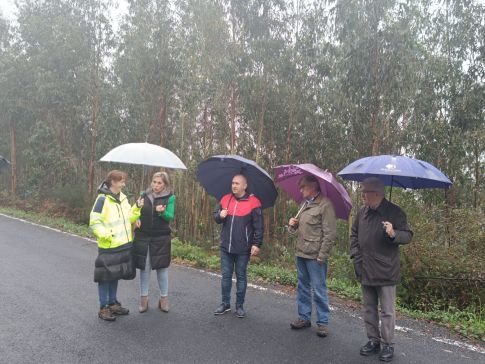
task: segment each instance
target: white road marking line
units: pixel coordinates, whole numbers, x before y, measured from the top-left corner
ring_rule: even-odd
[[[459,341],[437,337],[431,337],[432,340],[461,348],[482,354],[485,354],[485,350],[479,347]],[[96,244],[95,240],[57,229],[22,219],[0,213],[1,216],[43,228],[70,236],[83,239]],[[290,295],[284,292],[250,283],[247,283],[249,287],[265,292],[269,292],[277,295],[290,297]],[[221,278],[220,274],[188,266],[184,266],[179,264],[173,264],[181,267],[194,270],[198,272],[216,277]],[[396,326],[395,329],[405,333],[411,333],[424,336],[425,334],[406,327]],[[349,312],[348,314],[352,317],[362,320],[360,316]],[[330,306],[330,310],[337,311],[337,308]],[[231,281],[236,282],[235,277]]]

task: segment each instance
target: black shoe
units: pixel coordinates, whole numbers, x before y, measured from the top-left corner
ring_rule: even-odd
[[[238,318],[244,318],[246,315],[245,310],[244,310],[242,305],[238,305],[237,304],[235,313]]]
[[[230,312],[231,308],[230,309],[230,305],[231,304],[221,303],[214,312],[214,315],[220,315],[224,314],[228,312]]]
[[[392,346],[388,345],[383,345],[383,347],[381,351],[379,356],[379,360],[386,362],[392,361],[394,353],[394,349]]]
[[[378,342],[372,341],[368,341],[367,344],[362,347],[361,346],[360,353],[361,355],[366,356],[379,353],[380,349],[380,343]]]

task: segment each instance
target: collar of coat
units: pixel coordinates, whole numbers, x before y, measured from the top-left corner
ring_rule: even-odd
[[[383,199],[379,205],[376,209],[373,209],[368,206],[365,207],[365,217],[366,217],[373,213],[377,213],[382,216],[386,216],[387,208],[389,204],[389,203],[384,197]]]

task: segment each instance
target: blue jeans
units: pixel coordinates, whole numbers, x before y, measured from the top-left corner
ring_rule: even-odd
[[[232,277],[235,267],[236,275],[236,306],[243,305],[244,303],[247,284],[247,267],[249,260],[249,254],[233,254],[220,250],[222,278],[221,282],[222,302],[226,304],[230,304],[230,299],[232,284]]]
[[[297,257],[296,260],[298,275],[297,300],[298,304],[298,312],[299,318],[310,322],[312,307],[311,294],[313,288],[313,298],[316,308],[317,318],[316,325],[328,325],[329,321],[329,308],[326,281],[327,269],[327,262],[321,265],[317,261],[316,259],[309,259]]]
[[[118,280],[113,280],[115,281],[99,282],[98,285],[98,290],[100,305],[101,308],[107,305],[115,303],[117,300],[117,294]]]
[[[140,296],[148,296],[149,290],[149,284],[151,268],[149,252],[148,250],[147,254],[147,258],[145,268],[145,270],[140,270]],[[160,296],[165,298],[168,294],[168,268],[161,268],[156,270],[157,274],[157,279],[160,291]]]

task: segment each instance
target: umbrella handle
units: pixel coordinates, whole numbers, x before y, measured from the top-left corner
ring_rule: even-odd
[[[301,214],[306,207],[307,207],[308,203],[308,201],[305,201],[299,210],[294,218],[297,219],[298,219]]]

